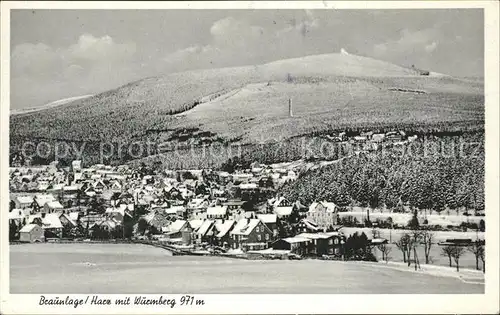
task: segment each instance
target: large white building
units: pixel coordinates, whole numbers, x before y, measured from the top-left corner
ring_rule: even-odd
[[[309,210],[307,213],[307,219],[317,224],[318,227],[322,229],[326,229],[337,223],[338,214],[336,205],[332,202],[321,201],[319,202],[314,202],[310,205]]]

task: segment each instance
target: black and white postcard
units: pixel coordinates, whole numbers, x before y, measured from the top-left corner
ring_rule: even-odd
[[[2,2],[1,195],[2,313],[264,313],[364,313],[498,313],[499,204],[498,199],[498,3],[493,1],[461,2],[259,2],[74,2]]]

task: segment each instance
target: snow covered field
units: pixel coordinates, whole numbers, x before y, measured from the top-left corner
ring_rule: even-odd
[[[484,240],[485,238],[485,232],[479,232],[469,231],[465,232],[447,231],[432,231],[436,242],[440,242],[455,238],[460,239],[468,239],[475,240],[478,238]],[[396,229],[376,229],[380,233],[380,237],[388,239],[391,243],[399,240],[401,236],[405,233],[410,233],[410,230]],[[356,232],[360,233],[364,232],[369,238],[372,238],[372,228],[343,227],[341,230],[344,234],[349,235],[356,233]]]
[[[448,225],[459,226],[463,222],[467,222],[479,224],[480,220],[485,220],[485,217],[477,216],[469,216],[441,213],[443,214],[425,214],[421,213],[418,217],[420,223],[423,223],[424,219],[427,219],[429,225],[440,225],[446,228]],[[392,219],[394,224],[403,225],[407,225],[409,220],[413,217],[411,213],[392,213],[388,211],[386,212],[376,212],[370,211],[370,219],[372,222],[378,219],[383,220],[387,220],[390,216]],[[341,217],[354,216],[358,221],[362,222],[366,219],[367,215],[366,209],[356,207],[356,211],[344,212],[339,213]]]
[[[352,262],[342,262],[315,260],[287,261],[257,261],[201,256],[194,257],[184,256],[171,256],[168,251],[144,245],[122,244],[45,244],[10,245],[10,283],[11,293],[185,293],[352,293],[480,293],[484,292],[484,285],[466,282],[454,277],[436,276],[384,267],[383,264],[367,264]]]

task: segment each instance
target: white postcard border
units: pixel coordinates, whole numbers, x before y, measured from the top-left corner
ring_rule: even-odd
[[[8,215],[8,175],[9,94],[10,82],[10,10],[23,8],[86,9],[231,9],[290,9],[294,8],[323,9],[358,9],[485,8],[485,89],[486,153],[486,204],[488,221],[486,254],[488,263],[486,274],[485,294],[449,295],[413,295],[409,294],[391,295],[362,294],[350,295],[335,294],[329,295],[304,295],[300,294],[286,295],[214,295],[192,294],[196,298],[205,300],[205,306],[175,307],[150,307],[138,306],[116,307],[94,307],[88,306],[75,308],[70,306],[39,307],[40,294],[9,294],[9,258],[8,229],[0,228],[1,269],[0,276],[0,312],[7,314],[69,314],[86,314],[95,313],[104,314],[121,313],[125,314],[198,313],[226,314],[233,313],[347,313],[412,313],[416,314],[433,313],[498,313],[499,293],[498,273],[499,259],[499,173],[498,169],[499,155],[499,96],[498,92],[499,80],[498,72],[499,66],[499,29],[498,2],[494,1],[350,1],[332,2],[327,1],[255,2],[110,2],[43,2],[1,2],[1,28],[2,34],[1,57],[1,83],[0,130],[3,137],[0,137],[0,172],[1,176],[0,187],[0,224],[7,227]],[[109,296],[113,299],[133,295],[98,295],[102,298]],[[45,296],[65,298],[66,294],[51,294]],[[73,298],[84,298],[88,295],[69,295]],[[164,294],[163,296],[180,298],[181,295]],[[160,296],[156,294],[147,296],[153,298]]]

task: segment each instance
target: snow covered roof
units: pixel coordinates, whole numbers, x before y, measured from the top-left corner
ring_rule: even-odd
[[[200,207],[204,204],[205,200],[206,199],[200,198],[196,198],[192,199],[190,203],[189,202],[190,207]]]
[[[257,189],[258,187],[258,185],[254,183],[243,183],[239,185],[239,188],[242,189]]]
[[[37,201],[38,206],[42,207],[43,206],[48,202],[56,200],[52,194],[39,194],[41,195],[36,195],[35,197],[36,203]]]
[[[275,214],[258,214],[257,217],[259,219],[265,223],[276,223],[277,221],[277,215]]]
[[[287,216],[291,215],[293,208],[292,206],[287,206],[283,207],[279,206],[281,207],[276,207],[274,210],[275,213],[278,217]]]
[[[381,238],[375,238],[371,240],[371,243],[374,244],[385,244],[389,241],[387,239]]]
[[[207,215],[219,216],[223,216],[226,215],[227,211],[227,206],[215,206],[213,207],[208,207],[207,210]]]
[[[223,223],[222,221],[216,222],[215,227],[218,232],[216,235],[216,237],[221,238],[225,236],[229,231],[235,222],[234,220],[225,220]]]
[[[33,203],[34,200],[32,196],[19,196],[15,199],[20,203],[25,204],[29,204]]]
[[[120,204],[119,206],[120,210],[124,210],[123,211],[127,210],[134,211],[134,204],[130,203],[132,204]]]
[[[335,212],[336,205],[332,202],[321,201],[319,202],[313,202],[309,207],[309,212],[311,213],[315,212],[319,212],[318,206],[323,206],[326,210],[326,212],[331,213]]]
[[[244,218],[238,220],[235,225],[231,234],[238,234],[238,232],[242,230],[248,223],[248,220]]]
[[[155,215],[155,213],[153,212],[149,212],[149,213],[143,216],[143,217],[146,221],[148,224],[154,219]]]
[[[182,209],[183,211],[183,207],[181,207],[175,206],[177,207],[173,207],[167,208],[164,210],[166,214],[177,214],[177,211]]]
[[[284,197],[282,196],[278,198],[273,198],[269,200],[268,199],[269,204],[275,207],[283,206],[281,205],[284,204],[288,204],[288,200]]]
[[[33,214],[28,216],[27,223],[30,224],[36,219],[39,218],[37,219],[41,219],[41,213],[36,213],[38,214]]]
[[[35,224],[28,224],[26,225],[20,229],[20,232],[27,233],[31,232],[34,228],[36,228],[37,225]]]
[[[203,223],[203,220],[199,219],[194,219],[196,220],[190,220],[189,223],[194,230],[198,229]]]
[[[63,184],[53,184],[51,190],[62,190],[65,185]]]
[[[186,224],[190,224],[187,221],[183,220],[176,220],[176,221],[171,223],[169,226],[169,231],[172,232],[179,232]]]
[[[13,209],[13,210],[9,212],[8,219],[10,220],[21,219],[21,220],[25,218],[26,216],[22,209]]]
[[[196,234],[202,235],[202,236],[206,235],[210,232],[210,228],[213,227],[214,221],[210,220],[206,220],[204,221],[203,221],[202,225],[197,229]]]
[[[102,187],[107,187],[105,183],[100,179],[98,180],[97,180],[94,182],[93,183],[94,188],[98,186],[99,185],[104,186]]]
[[[173,190],[177,190],[178,189],[174,186],[169,184],[166,184],[168,185],[164,187],[164,191],[167,192],[169,192]]]
[[[237,174],[232,174],[233,178],[236,179],[248,179],[254,176],[252,175],[254,174],[246,173],[235,173]]]
[[[117,221],[112,219],[106,219],[108,220],[104,220],[98,223],[98,225],[108,225],[109,227],[109,228],[113,229],[118,225],[119,225]]]
[[[282,240],[291,244],[296,243],[306,242],[310,241],[310,239],[301,237],[288,237],[290,238],[286,238]]]
[[[310,220],[306,219],[302,219],[301,222],[303,222],[306,226],[308,228],[313,230],[317,230],[319,229],[316,223]]]
[[[42,218],[43,227],[46,228],[54,228],[56,229],[61,228],[63,227],[58,214],[54,213],[48,213],[50,214],[46,214],[44,218]]]
[[[246,201],[238,200],[227,200],[224,204],[224,205],[229,206],[242,206],[245,202]]]
[[[237,223],[231,234],[245,235],[249,235],[254,229],[261,221],[258,219],[242,219],[237,222]]]
[[[74,180],[81,180],[83,177],[83,173],[78,172],[74,174]]]
[[[63,209],[63,207],[60,203],[59,201],[50,201],[46,203],[47,206],[52,209]]]
[[[74,222],[78,221],[79,216],[79,212],[73,212],[69,213],[69,215],[70,219],[74,221]]]
[[[358,141],[368,140],[367,139],[367,137],[365,136],[355,136],[354,139]]]
[[[122,204],[118,207],[120,208],[107,208],[105,212],[105,213],[110,214],[116,214],[114,213],[120,214],[124,217],[126,215],[131,215],[126,211],[127,209],[127,205]]]
[[[73,226],[76,226],[77,225],[75,221],[76,220],[70,219],[72,218],[68,215],[70,214],[64,214],[64,213],[60,215],[59,218],[60,218],[64,216]]]
[[[39,182],[37,189],[41,191],[47,190],[49,186],[49,184],[45,182]]]
[[[182,212],[186,211],[186,208],[185,207],[181,205],[176,205],[178,206],[173,206],[169,209],[175,209],[177,211],[184,211]]]
[[[333,236],[325,233],[302,233],[296,236],[299,237],[309,239],[327,239]]]

